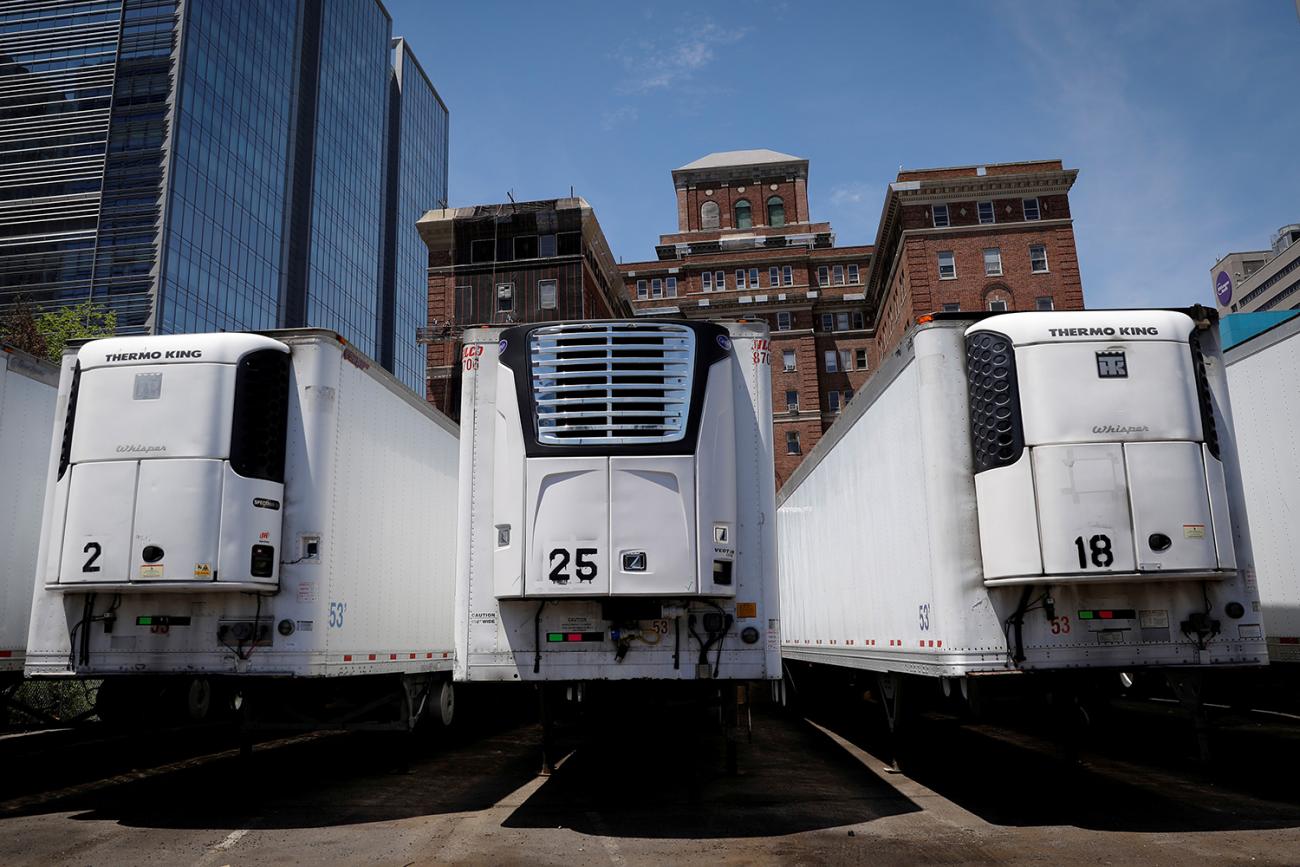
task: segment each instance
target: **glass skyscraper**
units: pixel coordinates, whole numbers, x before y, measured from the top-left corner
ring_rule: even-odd
[[[0,9],[0,307],[22,296],[41,306],[92,299],[116,311],[121,334],[255,329],[304,325],[333,328],[423,395],[425,365],[415,335],[427,305],[426,259],[414,223],[425,210],[446,205],[448,112],[404,40],[391,38],[391,19],[378,0],[19,0]]]

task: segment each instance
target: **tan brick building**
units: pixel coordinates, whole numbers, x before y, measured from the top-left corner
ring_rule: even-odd
[[[427,399],[454,419],[459,417],[461,333],[474,326],[591,319],[625,318],[633,315],[618,268],[592,208],[585,200],[578,197],[526,202],[491,204],[428,211],[416,224],[429,252],[428,285],[428,324],[419,337],[427,349]]]
[[[872,343],[864,291],[872,247],[836,247],[830,223],[812,221],[807,196],[808,160],[768,150],[751,150],[710,154],[672,172],[678,207],[678,231],[660,236],[656,261],[621,264],[628,295],[641,316],[723,319],[764,319],[772,330],[772,379],[777,485],[783,483],[868,376]]]
[[[901,171],[887,192],[875,242],[876,256],[867,278],[866,298],[874,313],[874,360],[891,351],[919,315],[943,311],[1082,309],[1084,302],[1068,194],[1078,173],[1055,160]]]

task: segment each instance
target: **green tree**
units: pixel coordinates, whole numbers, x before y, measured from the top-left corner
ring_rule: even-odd
[[[38,310],[24,297],[20,296],[15,301],[12,307],[0,320],[0,340],[15,347],[38,357],[45,357],[47,353],[46,342],[37,325]]]
[[[45,356],[57,364],[61,362],[65,345],[72,340],[89,339],[112,336],[116,329],[116,313],[88,300],[79,304],[41,312],[35,315],[35,328],[45,345]]]

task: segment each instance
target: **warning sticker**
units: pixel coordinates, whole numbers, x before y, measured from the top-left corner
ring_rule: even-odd
[[[194,576],[197,578],[210,578],[212,574],[210,564],[204,563],[196,563],[194,569]]]
[[[140,566],[140,578],[162,578],[164,574],[164,568],[163,564],[144,564]]]
[[[757,604],[753,602],[736,602],[735,617],[738,619],[752,619],[757,617]]]
[[[315,582],[304,582],[298,583],[296,597],[298,602],[314,602],[317,598],[317,592]]]
[[[1188,539],[1201,539],[1205,538],[1205,525],[1201,524],[1190,524],[1183,525],[1184,537]]]
[[[1139,613],[1139,620],[1141,628],[1168,628],[1169,624],[1168,610],[1141,610]]]

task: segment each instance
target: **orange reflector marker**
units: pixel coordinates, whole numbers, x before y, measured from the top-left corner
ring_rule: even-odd
[[[934,319],[933,314],[925,314],[917,318],[917,324],[925,324],[933,321]]]

